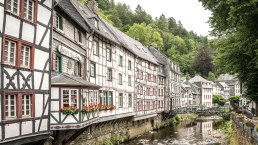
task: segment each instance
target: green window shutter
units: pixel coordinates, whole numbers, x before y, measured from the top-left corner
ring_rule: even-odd
[[[59,17],[59,26],[62,31],[63,29],[63,19],[60,15]]]
[[[111,105],[113,105],[113,92],[109,92],[111,93]]]
[[[110,62],[112,59],[112,49],[110,47]]]
[[[106,96],[105,97],[106,101],[106,105],[110,105],[109,102],[109,92],[106,92]]]
[[[58,72],[61,73],[62,73],[62,57],[61,56],[57,58],[59,59],[58,63],[59,68]]]
[[[96,77],[96,64],[94,64],[94,77]]]

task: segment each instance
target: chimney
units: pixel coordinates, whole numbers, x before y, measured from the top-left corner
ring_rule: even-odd
[[[92,12],[97,13],[97,2],[94,0],[89,0],[87,3],[87,5]]]

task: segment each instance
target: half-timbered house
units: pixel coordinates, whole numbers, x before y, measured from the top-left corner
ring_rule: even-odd
[[[52,64],[51,87],[51,112],[50,116],[51,120],[51,130],[56,130],[79,129],[94,123],[98,123],[98,110],[96,105],[98,104],[99,88],[100,86],[89,82],[86,80],[87,76],[86,72],[87,62],[87,45],[86,36],[89,31],[89,26],[85,22],[83,18],[73,5],[70,0],[62,0],[61,2],[57,3],[54,9],[53,16],[53,27]]]
[[[84,19],[91,29],[91,32],[86,34],[87,50],[87,80],[92,83],[101,86],[99,93],[98,100],[98,104],[102,107],[99,110],[99,121],[102,122],[116,119],[125,117],[129,117],[134,115],[133,103],[134,93],[134,57],[133,53],[122,47],[116,37],[110,30],[107,23],[96,13],[96,1],[89,1],[87,5],[82,4],[75,0],[70,0]]]
[[[52,10],[53,4],[52,0],[0,0],[0,62],[0,71],[1,75],[0,82],[1,109],[0,122],[0,144],[20,144],[42,140],[49,137],[50,130],[49,126],[50,92],[50,57],[52,37]]]
[[[134,115],[134,120],[138,120],[151,118],[156,116],[157,114],[157,107],[156,109],[157,103],[157,68],[158,64],[156,59],[150,52],[147,47],[144,46],[139,42],[128,36],[119,30],[110,25],[106,22],[105,23],[107,27],[108,25],[109,30],[113,33],[121,44],[122,45],[121,47],[126,49],[134,54],[134,76],[134,105],[135,105],[134,109],[136,113],[135,117]]]
[[[165,111],[169,111],[169,101],[170,103],[169,94],[169,87],[165,87],[170,85],[166,84],[168,83],[167,79],[169,79],[170,72],[169,65],[170,60],[169,59],[165,54],[163,54],[157,49],[153,47],[149,47],[150,52],[153,54],[158,61],[159,64],[158,69],[158,74],[157,79],[158,83],[157,98],[157,110],[159,113]]]
[[[169,83],[170,91],[170,95],[171,99],[172,107],[171,109],[175,108],[179,108],[181,103],[181,76],[180,67],[175,63],[171,61],[170,66],[170,78]]]

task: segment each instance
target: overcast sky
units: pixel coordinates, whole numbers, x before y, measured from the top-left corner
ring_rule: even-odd
[[[138,4],[149,14],[153,17],[153,18],[158,17],[162,14],[165,14],[166,17],[174,17],[177,21],[180,20],[185,28],[190,31],[191,30],[192,30],[198,34],[201,35],[205,36],[209,34],[210,28],[208,23],[207,22],[209,18],[211,15],[210,11],[206,10],[202,7],[202,4],[196,0],[113,0],[117,3],[118,2],[125,3],[131,7],[132,11],[134,11]]]

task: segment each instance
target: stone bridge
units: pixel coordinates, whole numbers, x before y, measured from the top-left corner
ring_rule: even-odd
[[[226,107],[217,107],[207,108],[196,106],[190,106],[186,107],[174,108],[174,109],[169,111],[164,114],[164,119],[166,119],[171,118],[178,114],[194,113],[199,115],[200,116],[206,116],[221,115],[226,112]]]

